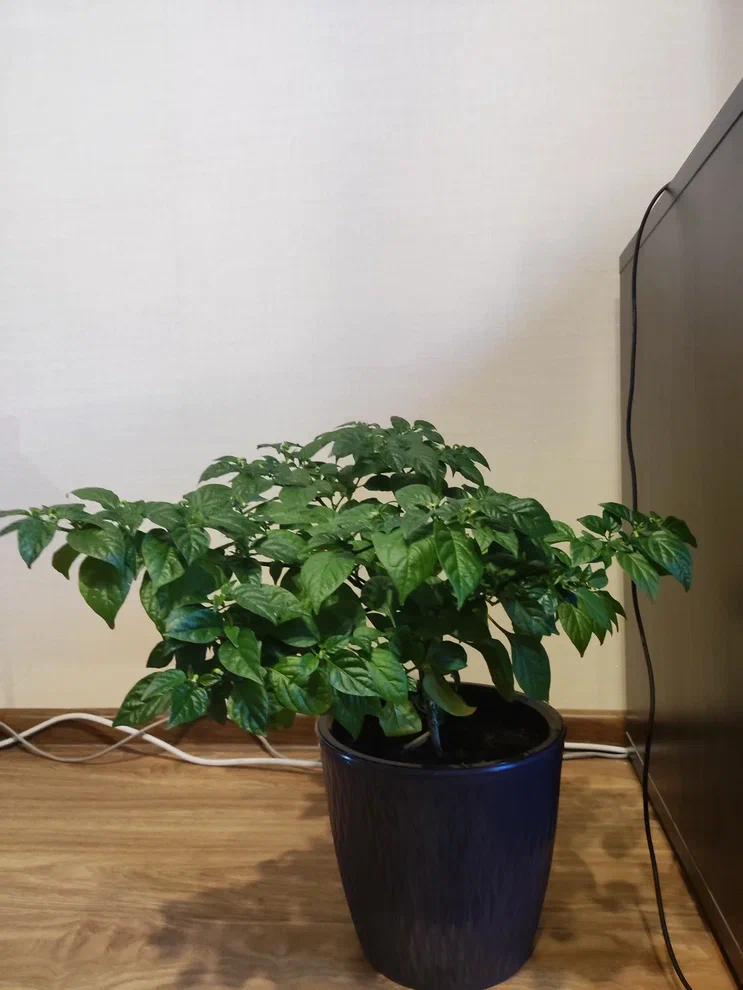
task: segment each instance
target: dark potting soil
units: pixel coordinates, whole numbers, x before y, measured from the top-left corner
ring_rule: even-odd
[[[491,691],[473,690],[462,684],[462,693],[470,704],[479,706],[472,716],[456,717],[441,712],[440,732],[443,755],[438,754],[429,740],[411,751],[404,748],[414,737],[388,737],[384,735],[376,718],[367,717],[360,735],[355,739],[337,722],[333,723],[332,733],[341,743],[362,754],[417,766],[470,766],[484,763],[518,759],[547,739],[550,733],[549,724],[540,712],[518,700],[508,703]]]

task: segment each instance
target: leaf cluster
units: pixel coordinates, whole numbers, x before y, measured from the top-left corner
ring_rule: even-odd
[[[482,477],[488,461],[473,446],[449,445],[431,423],[393,417],[389,427],[353,421],[306,443],[265,444],[252,462],[230,454],[218,458],[201,474],[200,485],[177,502],[127,502],[106,488],[80,488],[72,493],[79,501],[1,513],[15,518],[0,534],[17,532],[19,553],[29,568],[59,532],[65,539],[52,556],[52,566],[67,578],[79,558],[78,585],[85,602],[113,628],[119,610],[137,582],[141,604],[160,635],[146,663],[153,670],[127,693],[116,723],[140,726],[167,711],[171,726],[207,716],[222,722],[228,719],[254,734],[290,724],[296,714],[317,715],[328,711],[355,737],[368,716],[376,717],[387,736],[404,736],[472,712],[457,689],[470,649],[483,655],[496,689],[508,700],[516,683],[532,698],[548,699],[551,671],[543,640],[564,632],[582,655],[594,636],[601,644],[625,612],[607,590],[607,569],[615,560],[643,592],[655,597],[662,576],[672,576],[688,589],[691,581],[693,536],[680,519],[636,512],[616,502],[603,503],[600,514],[581,517],[579,530],[552,518],[538,501],[493,490]]]

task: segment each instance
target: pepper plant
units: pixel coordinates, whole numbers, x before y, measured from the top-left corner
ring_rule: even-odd
[[[146,664],[154,670],[135,684],[124,700],[115,723],[138,727],[168,712],[171,727],[206,715],[262,736],[269,727],[289,726],[297,713],[314,716],[328,711],[355,737],[367,716],[376,717],[387,736],[407,736],[427,729],[440,751],[440,718],[469,716],[473,711],[457,690],[469,647],[483,655],[496,689],[509,700],[516,682],[529,697],[548,700],[551,669],[543,641],[563,631],[582,655],[594,636],[602,643],[624,614],[621,604],[607,591],[607,568],[615,559],[640,589],[654,598],[662,576],[671,575],[689,589],[694,538],[680,519],[636,512],[617,502],[603,502],[601,514],[583,516],[580,531],[552,518],[538,501],[497,491],[484,481],[485,457],[473,447],[447,444],[431,423],[393,417],[390,427],[354,422],[323,434],[305,446],[291,442],[261,445],[264,452],[252,462],[233,455],[219,457],[202,473],[200,486],[177,502],[125,501],[106,488],[80,488],[72,493],[81,501],[3,512],[16,518],[1,533],[17,532],[20,555],[29,567],[60,532],[65,540],[53,554],[52,566],[67,578],[79,557],[78,585],[85,602],[113,628],[116,615],[139,577],[139,600],[160,634]]]

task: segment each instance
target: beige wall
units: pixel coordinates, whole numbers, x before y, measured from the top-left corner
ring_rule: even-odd
[[[618,494],[617,259],[653,190],[674,172],[735,83],[740,69],[740,23],[731,36],[728,5],[701,0],[531,0],[440,0],[210,2],[203,0],[0,0],[1,141],[0,334],[0,505],[54,502],[76,485],[105,484],[125,497],[172,498],[191,487],[212,455],[251,452],[257,441],[307,437],[349,418],[424,417],[437,423],[451,441],[473,441],[492,459],[496,487],[541,498],[557,517],[570,520]],[[156,633],[132,596],[112,634],[44,559],[27,572],[10,538],[0,542],[0,705],[114,705],[141,670]],[[623,702],[620,641],[580,659],[563,637],[552,645],[556,705],[619,708]]]

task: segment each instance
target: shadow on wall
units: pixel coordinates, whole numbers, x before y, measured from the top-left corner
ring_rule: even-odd
[[[338,987],[380,988],[394,985],[374,972],[361,955],[344,898],[329,833],[303,849],[292,849],[257,865],[257,878],[250,883],[211,888],[190,899],[171,901],[164,906],[161,926],[151,934],[150,943],[163,959],[180,967],[173,987],[177,990],[240,990],[247,985],[300,988]],[[580,852],[600,834],[604,859],[630,859],[643,841],[640,821],[607,826],[597,810],[596,790],[576,775],[564,782],[564,798],[569,804],[570,816],[558,829],[555,858],[534,961],[523,970],[525,979],[536,973],[555,990],[569,990],[576,985],[602,985],[628,968],[658,965],[652,946],[633,926],[617,930],[616,915],[638,905],[638,891],[635,884],[620,880],[597,881],[590,862]],[[317,780],[304,817],[325,817],[327,804],[321,779]]]

